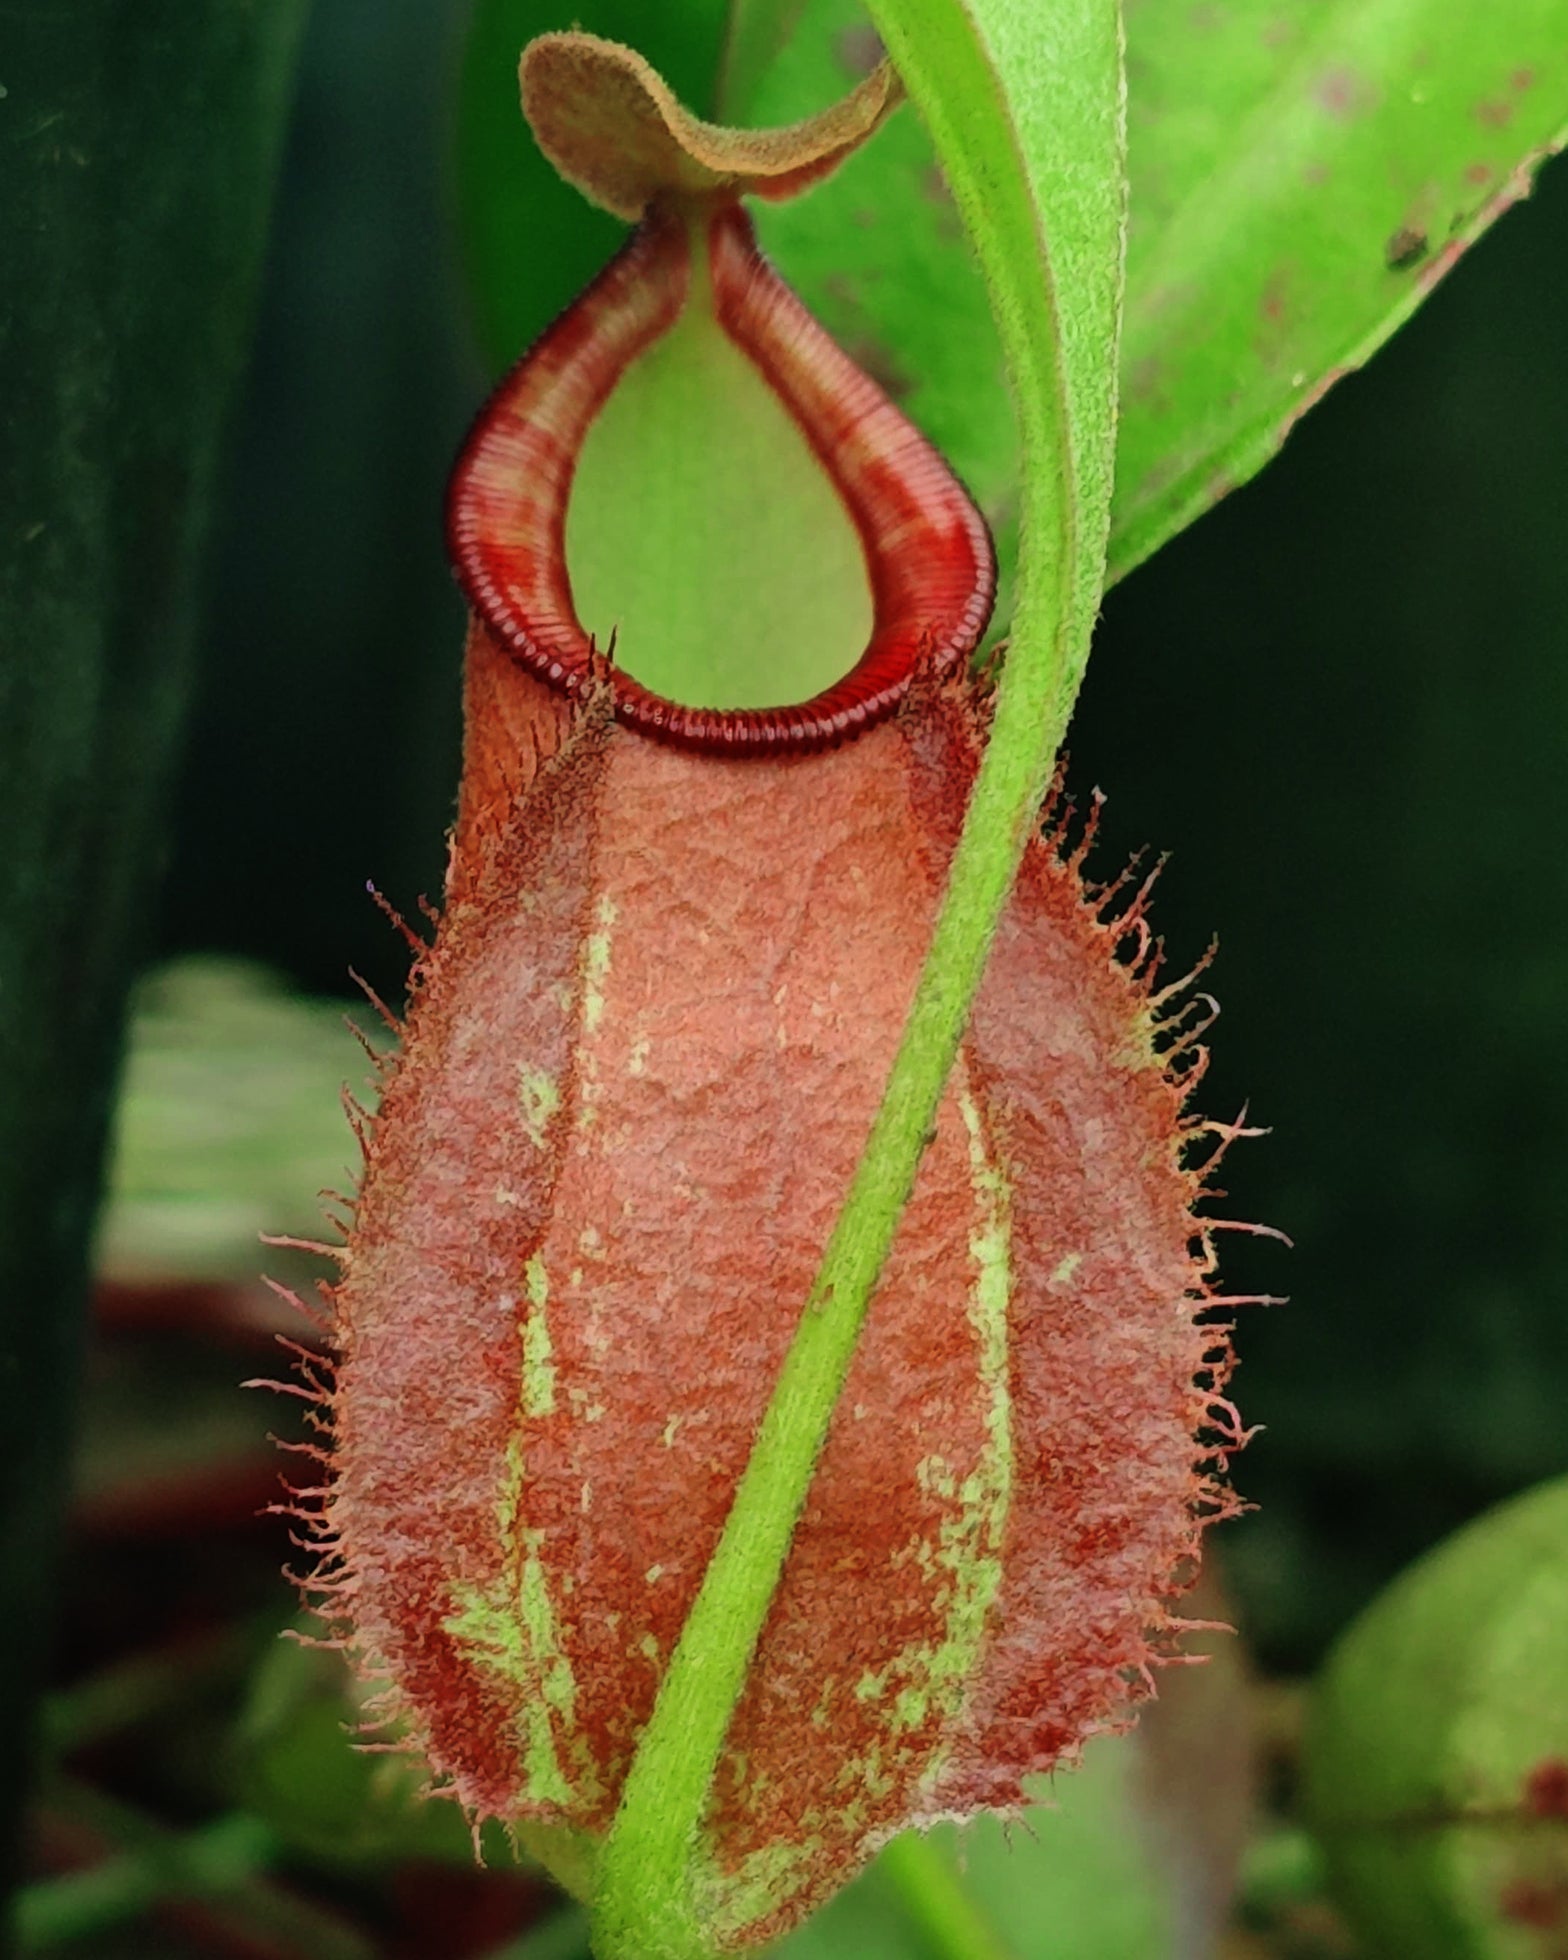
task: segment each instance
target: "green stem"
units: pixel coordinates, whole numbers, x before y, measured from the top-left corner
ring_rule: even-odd
[[[588,1960],[589,1942],[587,1917],[576,1904],[566,1904],[527,1932],[488,1953],[483,1960]]]
[[[933,1840],[917,1832],[908,1832],[891,1842],[881,1854],[877,1869],[895,1892],[905,1917],[917,1928],[933,1960],[1015,1960],[1012,1950],[1001,1938],[963,1884],[954,1865]]]
[[[281,1850],[276,1834],[262,1819],[235,1811],[187,1833],[175,1832],[140,1810],[82,1782],[59,1777],[47,1793],[51,1809],[113,1850],[112,1854],[88,1869],[35,1883],[20,1893],[16,1910],[19,1941],[23,1953],[45,1952],[124,1923],[164,1901],[177,1899],[221,1901],[248,1933],[268,1935],[304,1960],[370,1960],[371,1946],[354,1928],[268,1882],[263,1874]]]
[[[709,1953],[694,1892],[694,1862],[713,1776],[868,1307],[942,1094],[1024,844],[1034,825],[1085,662],[1103,568],[1112,421],[1092,432],[1105,482],[1086,523],[1079,504],[1084,479],[1067,349],[1030,171],[986,39],[973,27],[973,0],[872,0],[872,13],[913,100],[926,121],[989,284],[1024,442],[1019,601],[996,714],[905,1031],[886,1090],[724,1527],[646,1725],[596,1871],[592,1934],[598,1960],[705,1960]],[[1068,65],[1073,34],[1094,11],[1071,0],[1029,0],[1038,13],[1061,16]],[[1106,116],[1106,171],[1119,170],[1115,113]],[[1094,351],[1114,372],[1114,345]],[[1115,282],[1115,268],[1094,267],[1095,278]]]

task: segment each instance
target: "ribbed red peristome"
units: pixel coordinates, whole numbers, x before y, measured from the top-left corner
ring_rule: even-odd
[[[574,463],[588,428],[630,361],[674,322],[686,300],[693,235],[707,249],[716,317],[788,407],[845,503],[865,550],[874,613],[871,639],[849,674],[804,703],[755,710],[693,709],[652,693],[623,671],[613,673],[612,692],[617,717],[664,741],[719,754],[808,752],[837,744],[890,715],[918,672],[937,676],[954,669],[979,641],[994,597],[994,560],[985,524],[939,453],[822,329],[759,253],[749,219],[737,203],[725,203],[692,229],[682,217],[656,212],[639,227],[621,253],[507,376],[480,413],[457,460],[447,494],[447,539],[460,584],[492,637],[543,680],[580,697],[601,663],[574,609],[563,544]]]

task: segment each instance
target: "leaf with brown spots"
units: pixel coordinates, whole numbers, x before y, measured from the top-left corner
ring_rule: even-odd
[[[1554,1960],[1568,1931],[1568,1479],[1545,1484],[1482,1517],[1410,1568],[1348,1631],[1331,1657],[1315,1697],[1304,1760],[1306,1802],[1341,1902],[1374,1949],[1414,1960],[1476,1960],[1529,1955]]]
[[[1122,403],[1109,575],[1116,579],[1264,465],[1331,376],[1359,368],[1491,222],[1527,191],[1534,171],[1568,133],[1568,37],[1559,0],[1503,0],[1483,8],[1430,0],[1394,9],[1348,0],[1326,10],[1291,0],[1233,0],[1222,8],[1144,3],[1127,8],[1131,196]],[[759,219],[764,245],[836,338],[909,383],[900,403],[954,462],[999,537],[1005,626],[1018,449],[986,302],[965,242],[931,191],[932,150],[915,117],[906,111],[799,207],[769,208]],[[854,0],[805,0],[767,64],[747,64],[748,88],[720,104],[726,116],[783,124],[848,90],[864,73],[864,18]],[[481,284],[513,289],[510,347],[527,338],[571,289],[548,297],[492,252],[478,268]],[[485,198],[508,194],[474,180],[468,190],[476,224]],[[1278,321],[1259,319],[1270,289],[1286,297]]]

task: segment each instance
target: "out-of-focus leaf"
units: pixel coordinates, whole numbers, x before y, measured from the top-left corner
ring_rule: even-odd
[[[94,1350],[85,1386],[82,1431],[74,1469],[73,1497],[77,1525],[96,1532],[134,1533],[188,1529],[214,1517],[242,1523],[276,1495],[277,1457],[264,1432],[267,1421],[290,1427],[291,1409],[275,1417],[240,1389],[232,1350],[205,1351],[173,1342],[105,1342]]]
[[[311,1237],[323,1231],[318,1191],[353,1187],[356,1147],[339,1102],[346,1081],[363,1103],[373,1101],[370,1065],[345,1025],[344,1003],[295,997],[261,967],[219,958],[189,958],[148,976],[135,995],[99,1262],[112,1278],[251,1277],[261,1262],[260,1233],[284,1231]],[[355,1008],[355,1021],[384,1046],[391,1038],[367,1009]]]
[[[1351,1627],[1330,1658],[1316,1694],[1304,1758],[1306,1807],[1327,1854],[1334,1889],[1376,1953],[1394,1960],[1541,1960],[1568,1931],[1568,1479],[1539,1487],[1482,1517],[1413,1566]]]
[[[1236,1638],[1217,1630],[1190,1635],[1184,1645],[1205,1662],[1168,1670],[1132,1734],[1093,1741],[1079,1770],[1036,1783],[1036,1807],[1012,1826],[988,1818],[963,1829],[941,1827],[924,1838],[936,1873],[929,1879],[888,1853],[776,1952],[782,1960],[1051,1960],[1212,1960],[1229,1915],[1230,1897],[1254,1812],[1249,1676]],[[1225,1614],[1226,1605],[1211,1575],[1188,1603],[1193,1617]],[[943,1884],[957,1895],[958,1911],[943,1914]]]
[[[472,1868],[475,1858],[475,1840],[461,1809],[452,1801],[425,1799],[428,1777],[419,1762],[397,1753],[356,1748],[356,1731],[366,1718],[355,1685],[340,1655],[281,1639],[271,1646],[257,1671],[238,1737],[238,1789],[250,1811],[268,1821],[284,1842],[315,1861],[338,1867],[383,1866],[418,1857]],[[485,1864],[505,1869],[514,1859],[501,1826],[491,1822],[481,1834]]]
[[[87,1269],[127,989],[142,939],[188,687],[195,575],[222,414],[244,353],[303,0],[53,0],[0,8],[0,153],[4,158],[0,219],[0,613],[5,638],[0,670],[0,839],[0,1371],[10,1420],[0,1528],[0,1575],[7,1590],[8,1663],[0,1680],[0,1725],[13,1768],[0,1795],[0,1895],[6,1887],[31,1722],[30,1704],[49,1631],[55,1536],[69,1457]]]
[[[804,0],[729,0],[727,25],[715,95],[715,115],[721,120],[728,120],[732,104],[749,100],[758,81],[766,74],[787,43]]]
[[[1140,1748],[1134,1736],[1091,1742],[1079,1770],[1035,1785],[1035,1807],[1011,1826],[987,1817],[965,1828],[938,1826],[926,1839],[992,1936],[991,1954],[1015,1960],[1143,1960],[1172,1955],[1175,1919],[1153,1840],[1139,1811]],[[973,1946],[934,1936],[895,1861],[886,1856],[775,1952],[780,1960],[969,1960]]]

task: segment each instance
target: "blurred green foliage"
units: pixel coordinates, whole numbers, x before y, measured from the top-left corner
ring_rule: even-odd
[[[8,1475],[0,1492],[0,1569],[6,1589],[7,1665],[0,1673],[0,1731],[23,1762],[48,1633],[80,1360],[90,1246],[128,986],[143,943],[166,802],[190,687],[196,577],[222,417],[243,360],[303,1],[61,0],[61,5],[0,8],[0,266],[0,639],[0,725],[5,745],[0,797],[0,1379],[8,1414]],[[24,1777],[0,1781],[0,1912],[8,1886]]]
[[[1568,1480],[1556,1480],[1486,1514],[1417,1563],[1356,1622],[1333,1651],[1316,1691],[1304,1762],[1306,1811],[1327,1852],[1333,1881],[1376,1954],[1395,1960],[1515,1960],[1556,1950],[1551,1942],[1568,1924]]]
[[[415,1760],[401,1753],[357,1748],[360,1730],[372,1739],[383,1735],[350,1688],[340,1655],[284,1637],[273,1644],[254,1678],[237,1736],[239,1796],[254,1814],[268,1821],[281,1840],[306,1857],[335,1867],[372,1868],[419,1857],[471,1867],[477,1854],[473,1834],[455,1803],[425,1801],[426,1778]],[[510,1854],[503,1829],[493,1822],[483,1831],[481,1852],[488,1863],[508,1862]]]
[[[267,969],[238,959],[192,958],[150,974],[139,990],[129,1034],[99,1253],[102,1268],[121,1280],[252,1278],[263,1233],[319,1237],[324,1229],[319,1192],[352,1187],[357,1149],[345,1120],[340,1091],[347,1082],[361,1100],[373,1100],[374,1065],[349,1037],[350,1025],[385,1053],[393,1040],[368,1007],[298,999]]]

